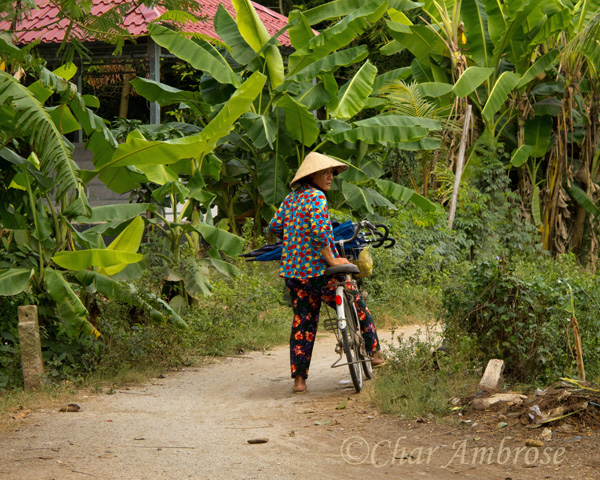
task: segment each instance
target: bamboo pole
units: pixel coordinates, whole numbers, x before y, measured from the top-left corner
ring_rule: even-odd
[[[464,121],[463,129],[459,149],[456,168],[455,178],[452,197],[449,210],[448,230],[452,230],[457,206],[458,197],[461,178],[464,165],[464,158],[465,154],[472,108],[471,104],[467,104]]]

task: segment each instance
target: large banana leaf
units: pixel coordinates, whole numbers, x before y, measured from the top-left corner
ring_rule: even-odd
[[[417,89],[422,97],[430,97],[435,98],[443,96],[453,91],[453,85],[447,83],[435,82],[427,82],[423,83],[417,84]]]
[[[365,5],[364,0],[339,0],[327,3],[303,12],[303,14],[310,25],[314,25],[329,19],[343,17],[351,14]],[[381,4],[388,2],[381,1]]]
[[[320,59],[348,45],[367,29],[371,23],[377,21],[385,12],[387,8],[387,2],[383,2],[376,0],[365,5],[349,14],[336,24],[326,29],[317,36],[312,37],[304,48],[299,49],[290,56],[289,61],[289,75],[292,75],[315,61]]]
[[[299,93],[296,98],[300,102],[307,106],[308,110],[317,110],[327,104],[332,98],[325,87],[324,83],[320,83],[312,84],[312,81],[308,89]]]
[[[383,206],[394,211],[398,208],[378,192],[369,188],[364,188],[342,180],[342,193],[348,204],[356,211],[363,212],[374,213],[373,206]]]
[[[259,192],[266,204],[273,205],[279,205],[285,197],[289,190],[287,183],[288,174],[289,170],[287,164],[282,156],[273,155],[266,161],[257,160],[258,186]]]
[[[188,267],[183,271],[181,271],[180,274],[184,283],[186,291],[194,298],[197,299],[204,296],[209,296],[213,290],[212,286],[198,264],[195,263]]]
[[[348,119],[353,117],[363,109],[366,100],[370,95],[373,89],[373,82],[377,73],[377,68],[368,61],[367,61],[347,84],[340,89],[337,105],[330,113],[331,117],[343,119]]]
[[[297,51],[302,49],[307,46],[309,40],[313,38],[315,34],[303,13],[298,10],[292,10],[289,15],[289,23],[290,27],[288,31],[291,43]]]
[[[435,203],[424,197],[415,191],[408,188],[387,180],[377,179],[376,184],[381,190],[383,194],[397,201],[400,201],[404,203],[411,202],[417,207],[424,211],[443,211],[441,205]]]
[[[92,208],[91,216],[87,217],[79,217],[75,219],[76,222],[83,223],[101,223],[116,220],[122,221],[129,220],[147,211],[152,211],[156,210],[156,205],[147,203],[136,203],[134,204],[124,204],[100,206]]]
[[[504,72],[498,79],[493,87],[493,88],[482,112],[482,117],[487,121],[492,121],[494,114],[498,112],[518,83],[520,79],[520,75],[512,72]]]
[[[431,29],[427,26],[423,25],[413,25],[409,27],[406,25],[388,21],[387,24],[390,35],[403,46],[410,51],[423,66],[430,67],[431,63],[431,54],[438,55],[443,55],[446,50],[445,44],[439,36]]]
[[[519,89],[529,84],[547,69],[554,65],[558,57],[558,51],[554,49],[537,59],[535,63],[524,73],[516,87],[518,89]]]
[[[157,102],[159,105],[164,106],[181,103],[185,104],[192,107],[203,102],[199,92],[185,91],[153,80],[137,77],[130,82],[138,94],[152,102]]]
[[[346,182],[342,182],[342,192],[347,202],[354,210],[359,211],[366,211],[370,213],[374,213],[371,200],[365,190],[351,183]]]
[[[80,126],[67,104],[63,104],[53,107],[46,107],[46,111],[51,117],[61,134],[67,134],[75,131],[80,130]]]
[[[247,65],[255,58],[256,53],[246,41],[239,31],[238,25],[235,20],[220,3],[214,19],[214,27],[216,32],[219,36],[227,45],[231,49],[233,58],[241,65]]]
[[[107,268],[125,264],[136,263],[142,259],[143,255],[135,253],[102,249],[88,249],[84,250],[59,252],[51,258],[58,266],[70,270],[84,270],[91,267]]]
[[[417,142],[423,139],[432,131],[441,129],[441,125],[438,121],[426,118],[411,117],[396,115],[380,115],[368,119],[355,122],[353,129],[343,129],[330,131],[326,136],[327,138],[335,143],[339,143],[343,141],[355,142],[360,140],[372,144],[388,143],[393,144],[397,144]]]
[[[532,195],[532,214],[535,226],[539,226],[543,225],[542,221],[541,206],[540,195],[540,191],[539,186],[535,185]]]
[[[181,226],[188,231],[194,231],[198,233],[212,246],[219,250],[221,250],[231,257],[237,257],[242,251],[244,243],[244,240],[240,237],[231,233],[213,226],[203,223],[198,224],[200,225],[194,226],[188,223]]]
[[[117,237],[111,244],[106,247],[106,251],[137,253],[139,249],[145,228],[145,224],[143,220],[140,216],[136,216],[133,220]],[[121,271],[131,263],[137,263],[135,262],[127,262],[112,266],[99,268],[98,273],[105,275],[113,275]]]
[[[373,83],[373,91],[376,92],[385,86],[391,83],[408,78],[411,74],[411,67],[403,67],[394,70],[377,75]]]
[[[75,337],[81,332],[93,335],[97,338],[102,334],[87,320],[88,312],[76,294],[60,272],[50,268],[46,270],[44,279],[46,290],[56,304],[58,315],[65,327],[65,329],[71,336]]]
[[[480,67],[476,66],[471,66],[464,71],[457,81],[452,90],[455,95],[459,97],[465,97],[474,91],[485,81],[490,77],[494,70],[493,68]]]
[[[237,275],[240,271],[237,267],[229,263],[217,258],[207,257],[198,260],[198,264],[202,267],[212,266],[220,273],[227,276],[233,276]]]
[[[488,17],[484,0],[463,0],[461,6],[461,17],[464,23],[469,49],[469,54],[480,66],[489,66],[491,61],[493,45],[492,45],[488,30]]]
[[[34,93],[34,95],[38,101],[43,104],[51,97],[54,92],[53,89],[46,86],[47,82],[39,79],[27,87]],[[75,64],[71,63],[63,65],[52,71],[53,75],[68,81],[77,73],[77,68]]]
[[[344,141],[353,142],[362,141],[372,145],[387,143],[399,146],[403,143],[412,143],[417,142],[425,138],[429,132],[426,128],[418,127],[393,126],[369,126],[365,127],[358,127],[348,130],[331,133],[325,137],[335,143],[340,143]],[[420,149],[417,145],[414,149]]]
[[[283,95],[276,104],[285,111],[285,121],[287,129],[290,135],[301,142],[306,146],[312,146],[319,135],[319,131],[316,120],[313,114],[308,110],[307,106],[295,100],[288,95]]]
[[[510,161],[511,165],[517,168],[523,165],[528,160],[535,148],[534,146],[524,144],[519,147],[514,153]]]
[[[286,84],[295,81],[313,80],[318,76],[324,73],[329,73],[335,71],[338,67],[347,66],[361,61],[368,56],[368,50],[366,46],[362,45],[361,46],[349,48],[329,55],[313,62],[294,74],[286,78]]]
[[[585,191],[575,184],[573,182],[569,188],[567,189],[572,198],[589,213],[593,214],[596,218],[600,217],[600,208],[594,204],[593,200],[589,196]]]
[[[252,4],[249,0],[231,0],[237,14],[237,21],[239,32],[248,44],[257,52],[261,51],[265,45],[271,38],[255,10]],[[279,50],[276,46],[270,45],[264,50],[267,66],[272,87],[276,88],[283,83],[284,71],[283,60]]]
[[[0,270],[0,296],[12,296],[22,292],[28,287],[30,280],[34,273],[34,269],[18,268],[13,268],[6,270]]]
[[[186,61],[195,68],[207,73],[221,83],[231,84],[238,88],[242,82],[240,76],[234,72],[219,52],[209,43],[201,39],[193,41],[174,31],[151,22],[148,27],[149,32],[152,38],[156,43],[165,48],[171,53],[181,59]]]
[[[267,144],[272,148],[277,137],[278,127],[276,123],[271,118],[267,116],[249,112],[243,115],[240,119],[240,124],[244,127],[254,146],[259,149],[265,148]]]
[[[549,148],[552,140],[553,120],[548,116],[536,116],[525,122],[524,131],[524,136],[525,144],[533,146],[532,155],[537,158],[544,156]]]
[[[236,91],[222,109],[204,129],[196,135],[165,141],[145,141],[134,135],[130,135],[125,143],[121,144],[115,152],[111,161],[96,171],[102,171],[109,168],[124,166],[147,165],[166,165],[174,163],[183,158],[199,158],[213,150],[219,140],[229,133],[235,121],[244,113],[250,110],[253,101],[262,90],[266,77],[259,72],[255,72]]]
[[[84,188],[79,176],[79,169],[72,158],[73,147],[69,141],[63,137],[50,116],[41,103],[36,99],[31,91],[19,83],[15,78],[4,71],[0,71],[0,105],[6,105],[14,114],[14,122],[11,127],[23,138],[27,138],[37,154],[41,163],[41,171],[44,175],[53,177],[56,189],[55,194],[58,199],[73,191],[74,196],[70,206],[70,213],[79,215],[89,214],[90,208]]]
[[[524,57],[526,57],[530,49],[528,42],[527,34],[529,30],[528,18],[532,11],[537,8],[541,8],[544,6],[537,0],[526,0],[522,2],[511,1],[504,4],[498,1],[489,1],[487,5],[488,7],[488,25],[491,39],[494,45],[493,56],[491,62],[492,67],[498,65],[503,58],[506,59],[516,65],[519,65]],[[506,15],[502,12],[506,9]]]

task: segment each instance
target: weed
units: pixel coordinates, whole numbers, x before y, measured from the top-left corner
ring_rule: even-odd
[[[420,332],[406,339],[398,336],[398,343],[391,345],[387,357],[387,365],[381,369],[375,380],[372,392],[372,400],[382,412],[408,419],[430,416],[443,416],[449,414],[452,407],[451,398],[460,398],[473,391],[478,379],[470,363],[465,361],[462,349],[450,352],[440,347],[441,338],[437,333],[428,330],[424,334]]]

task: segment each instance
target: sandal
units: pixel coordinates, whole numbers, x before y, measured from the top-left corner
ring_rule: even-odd
[[[382,366],[386,364],[385,360],[381,355],[380,351],[375,351],[377,352],[374,352],[371,358],[371,365],[373,368],[377,368]]]

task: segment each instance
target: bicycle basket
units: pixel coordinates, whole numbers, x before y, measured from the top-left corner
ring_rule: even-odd
[[[350,261],[354,264],[360,269],[360,274],[354,276],[357,278],[366,278],[372,276],[373,266],[373,260],[370,253],[368,246],[362,249],[359,254],[357,258]]]

